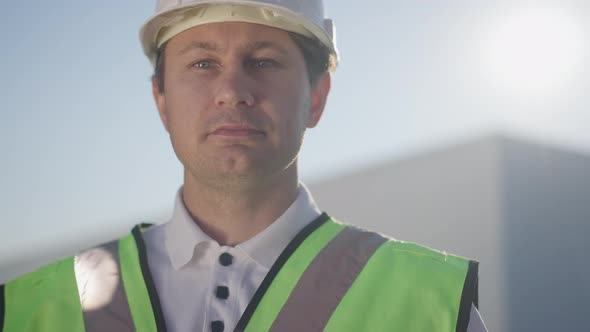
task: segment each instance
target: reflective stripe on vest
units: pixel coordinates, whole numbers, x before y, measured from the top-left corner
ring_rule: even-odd
[[[74,270],[78,286],[78,290],[84,321],[86,332],[110,331],[133,331],[134,325],[124,287],[124,282],[121,274],[120,253],[118,240],[83,252],[75,257]]]
[[[87,332],[116,331],[165,331],[165,326],[158,299],[148,270],[146,253],[140,227],[135,227],[130,235],[119,240],[87,251],[77,256],[75,267],[76,276],[84,318],[85,327]]]
[[[368,260],[374,253],[387,239],[375,233],[361,231],[347,226],[323,248],[307,268],[297,283],[291,295],[272,324],[270,331],[276,332],[321,331],[325,328],[335,309],[365,266]],[[305,319],[302,319],[302,313],[306,313]]]

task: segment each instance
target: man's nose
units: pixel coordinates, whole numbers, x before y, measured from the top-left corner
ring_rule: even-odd
[[[253,106],[255,102],[253,91],[253,84],[245,70],[241,68],[237,68],[223,72],[218,78],[218,89],[215,98],[215,102],[218,107],[230,108],[233,109],[248,108]]]

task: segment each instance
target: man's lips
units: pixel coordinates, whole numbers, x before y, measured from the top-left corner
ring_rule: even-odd
[[[236,125],[230,124],[232,125],[223,125],[213,130],[210,135],[222,136],[237,137],[242,137],[261,136],[265,135],[265,132],[248,125],[241,125],[236,124]]]

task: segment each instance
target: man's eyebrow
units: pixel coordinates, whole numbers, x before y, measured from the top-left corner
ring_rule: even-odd
[[[209,42],[195,41],[194,41],[189,44],[181,49],[177,54],[178,55],[182,55],[194,49],[201,49],[211,51],[218,51],[219,49],[217,45]]]
[[[276,50],[284,55],[288,54],[289,52],[282,46],[274,42],[270,41],[259,41],[249,44],[247,48],[253,50],[272,49]]]

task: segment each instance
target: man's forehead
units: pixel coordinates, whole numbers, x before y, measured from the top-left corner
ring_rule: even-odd
[[[178,50],[177,55],[181,56],[192,51],[199,51],[197,50],[216,52],[220,53],[227,52],[230,47],[226,44],[219,43],[214,41],[213,42],[201,41],[195,40],[185,45]],[[236,45],[239,50],[246,51],[251,51],[270,50],[278,52],[282,54],[289,54],[288,50],[283,46],[274,42],[270,41],[255,41],[253,42],[248,42],[240,45]]]
[[[218,52],[226,52],[229,48],[253,51],[268,49],[274,50],[283,53],[288,53],[288,48],[295,45],[288,33],[279,29],[263,26],[258,24],[237,22],[229,22],[225,23],[219,23],[207,24],[190,29],[181,33],[170,40],[179,55],[186,53],[193,50],[202,50]]]

